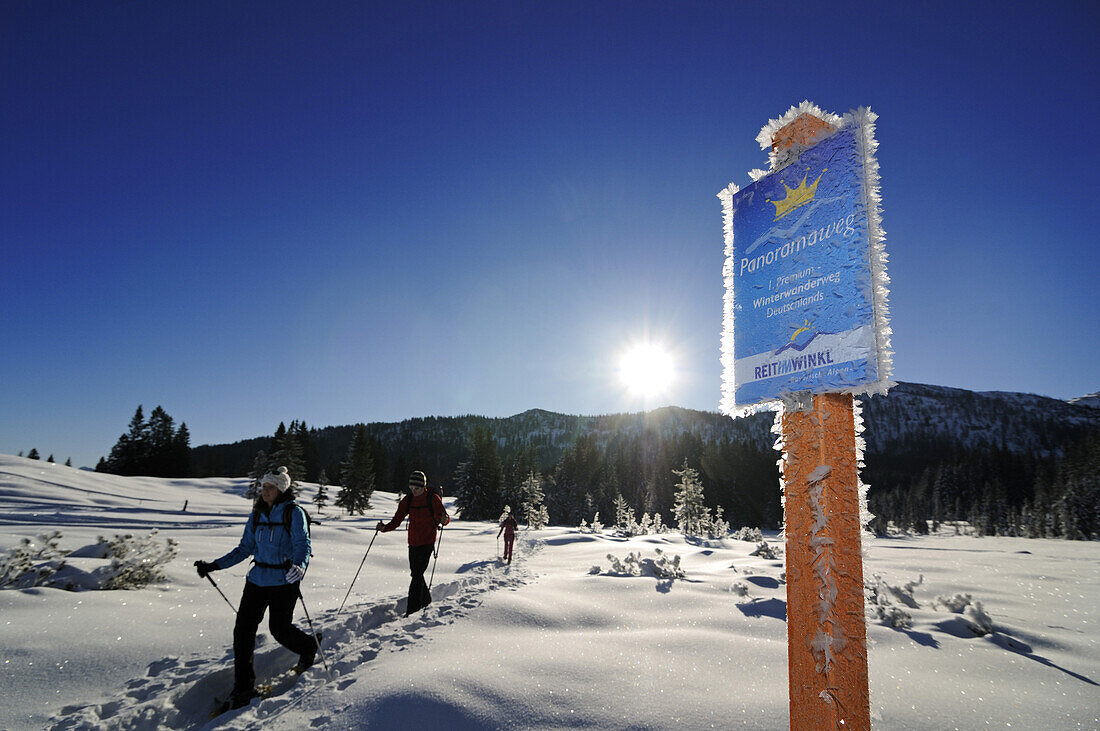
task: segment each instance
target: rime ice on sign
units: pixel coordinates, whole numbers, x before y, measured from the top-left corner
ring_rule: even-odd
[[[885,249],[883,244],[874,122],[877,116],[865,108],[841,117],[827,114],[806,102],[765,126],[757,140],[767,149],[780,129],[801,141],[786,148],[771,148],[771,171],[754,171],[755,182],[741,190],[735,184],[718,194],[723,204],[726,261],[723,270],[726,287],[722,349],[723,373],[722,412],[735,416],[775,406],[779,400],[797,393],[886,393],[892,372]]]

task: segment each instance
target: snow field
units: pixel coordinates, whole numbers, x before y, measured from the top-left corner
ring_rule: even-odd
[[[161,480],[101,475],[0,455],[0,550],[48,530],[62,530],[62,548],[72,550],[117,533],[159,531],[180,541],[180,556],[167,566],[168,582],[138,590],[70,592],[52,588],[0,591],[0,729],[187,728],[277,729],[426,728],[784,728],[787,724],[786,629],[782,554],[775,560],[751,556],[757,545],[738,540],[692,542],[673,534],[626,539],[556,527],[519,534],[512,566],[497,561],[496,525],[457,520],[444,531],[430,608],[406,620],[402,606],[408,582],[405,537],[401,532],[378,535],[342,614],[336,614],[380,517],[391,517],[396,496],[376,494],[367,517],[339,518],[330,509],[313,529],[315,555],[303,587],[313,622],[321,630],[332,681],[320,663],[300,678],[283,673],[296,660],[262,630],[255,659],[259,677],[275,677],[280,694],[210,720],[211,697],[230,687],[232,610],[190,564],[220,555],[236,544],[248,509],[241,480]],[[891,609],[908,614],[909,626],[894,627],[868,619],[871,708],[876,729],[1003,728],[1100,728],[1100,652],[1095,624],[1100,618],[1100,546],[1051,540],[933,536],[874,540],[864,566]],[[658,547],[665,556],[680,556],[685,579],[611,575],[608,556],[655,558]],[[944,605],[967,593],[992,617],[994,634],[977,635],[974,618]],[[212,575],[234,605],[239,601],[245,564]],[[308,629],[299,605],[295,622]]]

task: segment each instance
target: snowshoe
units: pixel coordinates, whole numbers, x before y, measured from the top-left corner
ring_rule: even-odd
[[[323,639],[323,633],[318,632],[313,643],[308,651],[300,655],[298,663],[291,670],[298,674],[303,673],[315,664],[319,645]]]

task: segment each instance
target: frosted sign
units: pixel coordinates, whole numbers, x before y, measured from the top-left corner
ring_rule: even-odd
[[[868,208],[867,139],[862,124],[850,123],[803,152],[794,163],[726,196],[727,228],[727,330],[732,332],[732,358],[727,357],[726,381],[732,364],[732,408],[777,400],[784,394],[803,391],[818,393],[866,390],[866,385],[881,383],[888,375],[881,366],[878,328],[885,318],[876,318],[875,276],[872,271],[872,237]]]

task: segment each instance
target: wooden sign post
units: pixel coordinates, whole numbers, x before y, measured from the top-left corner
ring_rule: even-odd
[[[788,658],[790,729],[870,729],[869,694],[864,606],[861,533],[853,401],[851,394],[816,394],[811,411],[785,411],[782,418],[787,597]],[[831,129],[831,124],[805,113],[776,132],[771,144],[777,153],[794,145],[805,145],[824,128]]]
[[[780,402],[786,558],[789,701],[791,730],[870,729],[870,714],[862,558],[863,511],[859,473],[859,418],[852,393],[885,393],[892,384],[885,267],[873,132],[875,116],[865,109],[840,118],[805,102],[765,127],[758,140],[772,151],[771,171],[760,171],[753,185],[743,190],[733,185],[721,193],[726,221],[726,321],[723,334],[724,410],[735,417]]]

